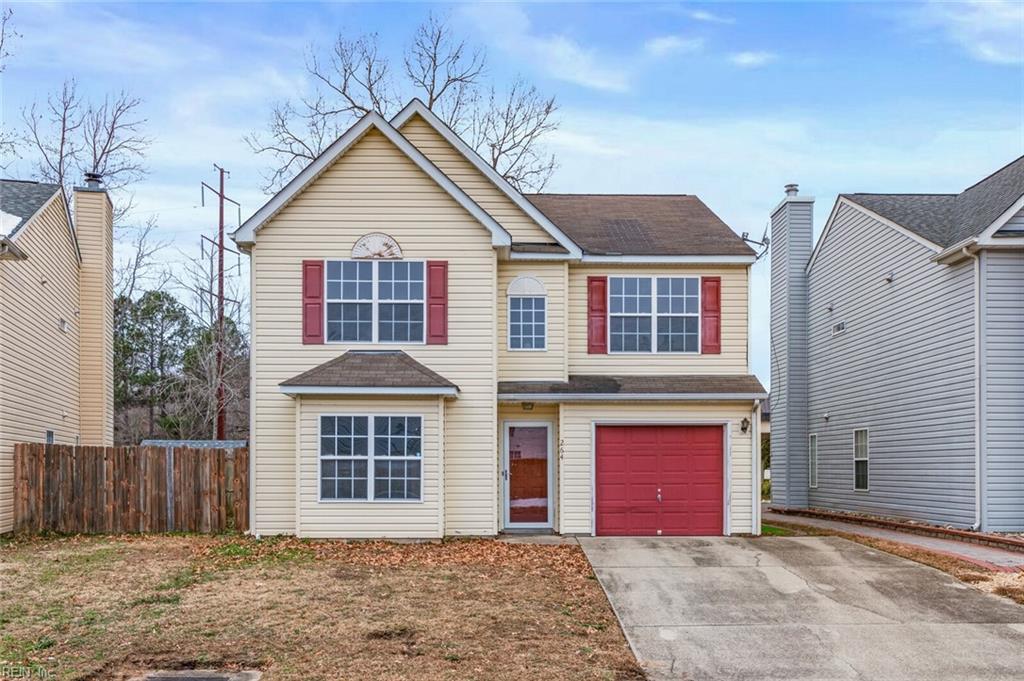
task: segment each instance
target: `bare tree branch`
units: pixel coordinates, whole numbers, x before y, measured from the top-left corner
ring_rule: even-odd
[[[500,98],[492,87],[485,106],[478,108],[471,127],[472,143],[490,165],[520,191],[541,191],[557,167],[554,156],[546,154],[540,146],[541,137],[558,128],[558,122],[552,118],[557,109],[555,99],[542,97],[535,87],[517,78],[504,98]]]
[[[455,36],[447,20],[432,13],[414,34],[403,56],[404,83],[396,89],[389,60],[381,53],[376,33],[352,39],[340,35],[323,58],[311,46],[305,65],[317,88],[312,95],[274,106],[266,133],[253,132],[244,139],[255,152],[271,156],[273,165],[265,175],[265,191],[275,191],[327,148],[352,121],[373,110],[388,117],[402,100],[416,95],[451,128],[468,139],[480,154],[515,186],[525,190],[543,188],[556,167],[554,157],[539,148],[544,135],[557,127],[555,98],[543,98],[534,87],[517,78],[506,98],[499,98],[493,87],[483,95],[486,54]]]
[[[128,254],[120,257],[114,268],[114,284],[115,298],[134,299],[141,286],[145,286],[147,290],[163,291],[170,278],[170,273],[165,270],[161,272],[156,271],[156,255],[169,246],[170,242],[156,237],[155,232],[157,228],[157,215],[149,217],[143,225],[123,227],[120,242],[125,245],[119,250]]]
[[[405,73],[413,87],[421,92],[424,103],[457,132],[466,124],[467,107],[473,100],[485,69],[486,57],[481,49],[469,49],[465,41],[456,39],[446,21],[431,13],[426,21],[419,26],[404,57]]]
[[[11,55],[10,46],[12,40],[21,36],[14,28],[11,22],[14,10],[8,7],[0,10],[0,75],[5,71],[8,59]],[[6,170],[18,156],[18,138],[13,130],[0,127],[0,170]]]
[[[142,133],[146,120],[137,114],[143,101],[122,91],[116,96],[106,96],[101,104],[88,107],[83,117],[83,144],[80,169],[84,172],[97,172],[101,174],[108,189],[117,190],[141,179],[147,174],[144,162],[145,154],[153,141]]]
[[[77,165],[81,148],[78,134],[84,123],[81,100],[77,92],[77,84],[73,78],[64,82],[59,92],[48,95],[44,106],[35,101],[22,111],[26,132],[25,141],[36,153],[36,173],[42,181],[59,184],[64,188],[65,198],[68,198],[69,171]]]

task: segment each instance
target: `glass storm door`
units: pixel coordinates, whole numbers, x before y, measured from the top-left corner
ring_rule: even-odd
[[[549,526],[551,521],[549,495],[550,491],[549,430],[550,426],[546,424],[527,425],[511,423],[506,425],[507,460],[506,465],[507,514],[508,524],[515,526]]]

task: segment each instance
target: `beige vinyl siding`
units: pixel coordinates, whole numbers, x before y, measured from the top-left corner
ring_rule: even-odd
[[[81,442],[86,445],[113,445],[113,281],[112,277],[113,257],[112,208],[106,191],[76,190],[74,194],[76,230],[82,257],[79,298],[80,302],[81,352],[80,380],[81,388]]]
[[[731,267],[717,266],[661,266],[569,265],[569,374],[611,374],[634,375],[677,374],[748,374],[748,270],[746,266]],[[722,353],[714,355],[671,353],[658,354],[647,353],[592,355],[587,352],[587,276],[720,276],[722,280]]]
[[[304,537],[397,538],[436,538],[444,535],[444,522],[441,511],[441,477],[442,441],[440,435],[442,400],[436,397],[411,399],[389,398],[323,398],[306,396],[298,399],[300,444],[298,460],[300,504],[297,534]],[[422,501],[319,501],[319,458],[318,429],[320,415],[422,416]]]
[[[560,510],[558,532],[574,534],[590,534],[593,530],[593,432],[595,423],[665,423],[692,424],[729,422],[730,462],[728,530],[732,534],[752,532],[752,505],[754,462],[752,451],[752,428],[742,434],[741,423],[743,418],[753,419],[753,403],[587,403],[561,404],[559,429],[560,439],[559,477],[561,481],[558,506]]]
[[[500,263],[498,270],[498,296],[497,317],[498,339],[498,370],[499,380],[567,380],[566,325],[567,265],[563,262],[531,262],[505,261]],[[508,343],[508,286],[520,276],[533,277],[541,281],[547,291],[546,314],[547,348],[543,351],[510,351]]]
[[[458,385],[461,393],[447,404],[445,418],[445,534],[492,534],[496,532],[497,446],[494,424],[496,417],[496,257],[488,231],[381,134],[373,130],[362,139],[259,231],[252,253],[254,307],[252,313],[255,418],[252,430],[255,467],[255,532],[263,534],[295,532],[295,416],[293,400],[279,392],[278,383],[354,348],[401,349]],[[378,231],[394,236],[407,259],[441,259],[449,262],[449,345],[389,344],[385,345],[301,344],[301,263],[303,259],[346,259],[359,236]]]
[[[419,115],[413,115],[400,129],[401,133],[431,161],[509,232],[516,243],[552,243],[556,240],[542,228],[497,187]]]
[[[0,260],[0,532],[11,531],[13,523],[13,445],[18,442],[45,442],[45,430],[53,430],[58,443],[73,444],[80,432],[79,407],[79,325],[76,313],[79,304],[77,255],[68,228],[63,199],[58,197],[18,234],[16,244],[29,256],[25,261]],[[67,333],[60,330],[60,319],[68,322]]]
[[[498,416],[497,431],[499,446],[499,462],[504,463],[505,459],[504,424],[508,421],[528,421],[547,422],[551,424],[553,449],[549,454],[554,460],[553,498],[549,499],[549,503],[554,505],[552,517],[554,528],[559,527],[559,473],[558,456],[560,439],[559,434],[559,404],[531,403],[533,407],[527,410],[522,403],[499,403],[498,408]],[[505,493],[503,489],[498,499],[497,511],[504,525],[504,515]]]

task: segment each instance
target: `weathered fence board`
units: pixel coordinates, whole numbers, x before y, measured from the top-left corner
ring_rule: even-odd
[[[15,445],[14,482],[16,530],[30,532],[53,531],[68,533],[124,533],[178,531],[199,532],[246,531],[248,527],[248,449],[229,449],[149,446],[145,447],[114,447],[51,445],[24,443]]]

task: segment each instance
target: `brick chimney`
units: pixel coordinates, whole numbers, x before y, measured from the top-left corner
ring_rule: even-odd
[[[785,186],[785,196],[771,214],[771,307],[770,318],[771,340],[771,444],[772,505],[793,508],[807,507],[809,502],[808,471],[808,297],[806,267],[812,251],[814,198],[799,195],[798,185],[790,184]]]
[[[74,224],[82,261],[79,274],[80,382],[79,394],[81,443],[85,445],[111,445],[113,441],[113,315],[113,243],[112,206],[107,192],[102,186],[102,176],[95,172],[85,174],[85,186],[75,187],[73,192]]]

